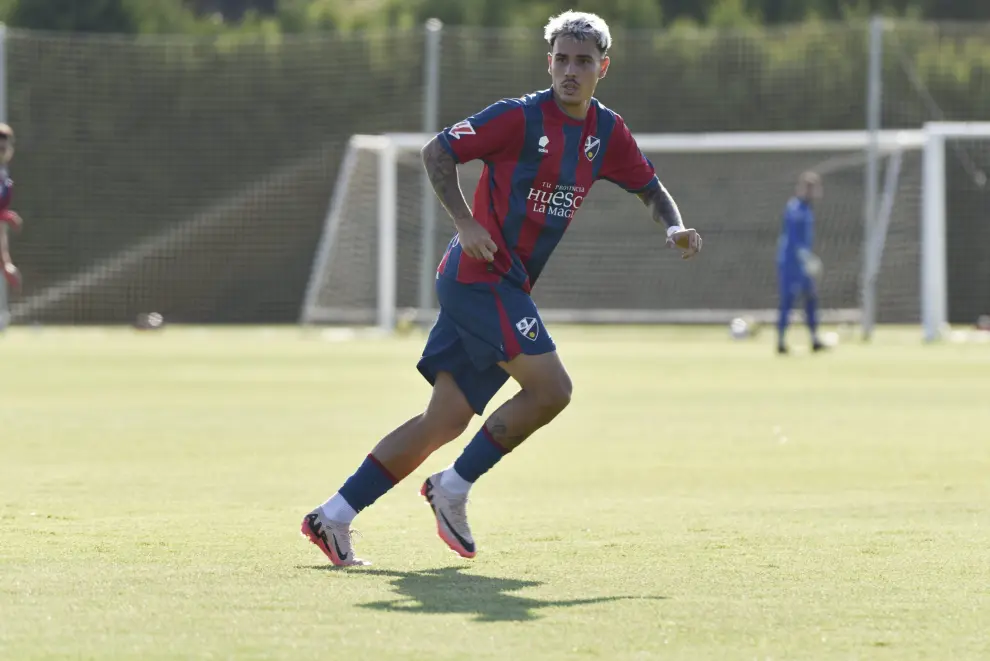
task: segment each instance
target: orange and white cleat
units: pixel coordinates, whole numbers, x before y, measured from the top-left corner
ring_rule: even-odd
[[[432,509],[436,519],[438,534],[448,547],[462,557],[467,558],[473,558],[476,554],[476,547],[467,520],[466,513],[467,495],[456,495],[445,490],[441,485],[441,474],[437,473],[426,479],[420,492]]]
[[[351,534],[350,525],[346,523],[331,521],[324,516],[321,509],[317,508],[305,517],[301,526],[301,533],[320,549],[330,560],[334,566],[366,566],[372,563],[355,557],[351,542]]]

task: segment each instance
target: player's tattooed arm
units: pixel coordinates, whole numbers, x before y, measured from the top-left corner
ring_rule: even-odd
[[[449,152],[442,146],[438,139],[434,138],[422,149],[422,157],[428,177],[439,200],[453,220],[458,229],[462,229],[462,222],[474,219],[461,189],[458,176],[456,162]]]
[[[0,224],[0,277],[4,278],[9,286],[16,287],[20,285],[20,276],[18,270],[11,260],[9,253],[9,248],[7,235],[8,227],[6,224]]]
[[[453,220],[458,236],[458,240],[465,253],[472,258],[493,262],[498,248],[488,232],[474,218],[462,192],[459,182],[456,162],[452,156],[435,137],[422,150],[423,162],[430,181],[439,200]]]
[[[651,208],[653,220],[658,224],[663,223],[668,229],[672,227],[683,227],[683,222],[678,207],[670,194],[659,181],[657,186],[639,195],[640,199]]]
[[[667,230],[667,247],[678,247],[682,252],[681,259],[688,259],[699,253],[702,247],[702,240],[699,234],[693,229],[685,229],[678,207],[672,197],[659,181],[658,185],[640,194],[640,198],[651,208],[653,219],[658,224],[663,223]]]

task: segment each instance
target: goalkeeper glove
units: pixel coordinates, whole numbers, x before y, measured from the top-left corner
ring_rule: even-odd
[[[814,280],[818,280],[821,275],[823,267],[821,259],[817,255],[806,249],[802,249],[798,251],[798,256],[805,275]]]

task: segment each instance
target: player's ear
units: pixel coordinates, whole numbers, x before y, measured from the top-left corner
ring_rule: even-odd
[[[551,52],[547,54],[548,62],[548,73],[552,73],[552,60],[553,56]]]
[[[610,59],[607,55],[602,58],[601,67],[599,75],[599,79],[605,78],[610,63]]]

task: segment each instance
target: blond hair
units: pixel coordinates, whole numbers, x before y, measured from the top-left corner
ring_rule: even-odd
[[[578,41],[593,40],[601,54],[605,55],[612,44],[609,28],[605,20],[596,14],[585,12],[567,11],[559,15],[551,18],[545,27],[544,34],[546,40],[552,51],[555,41],[562,36],[569,36]]]

